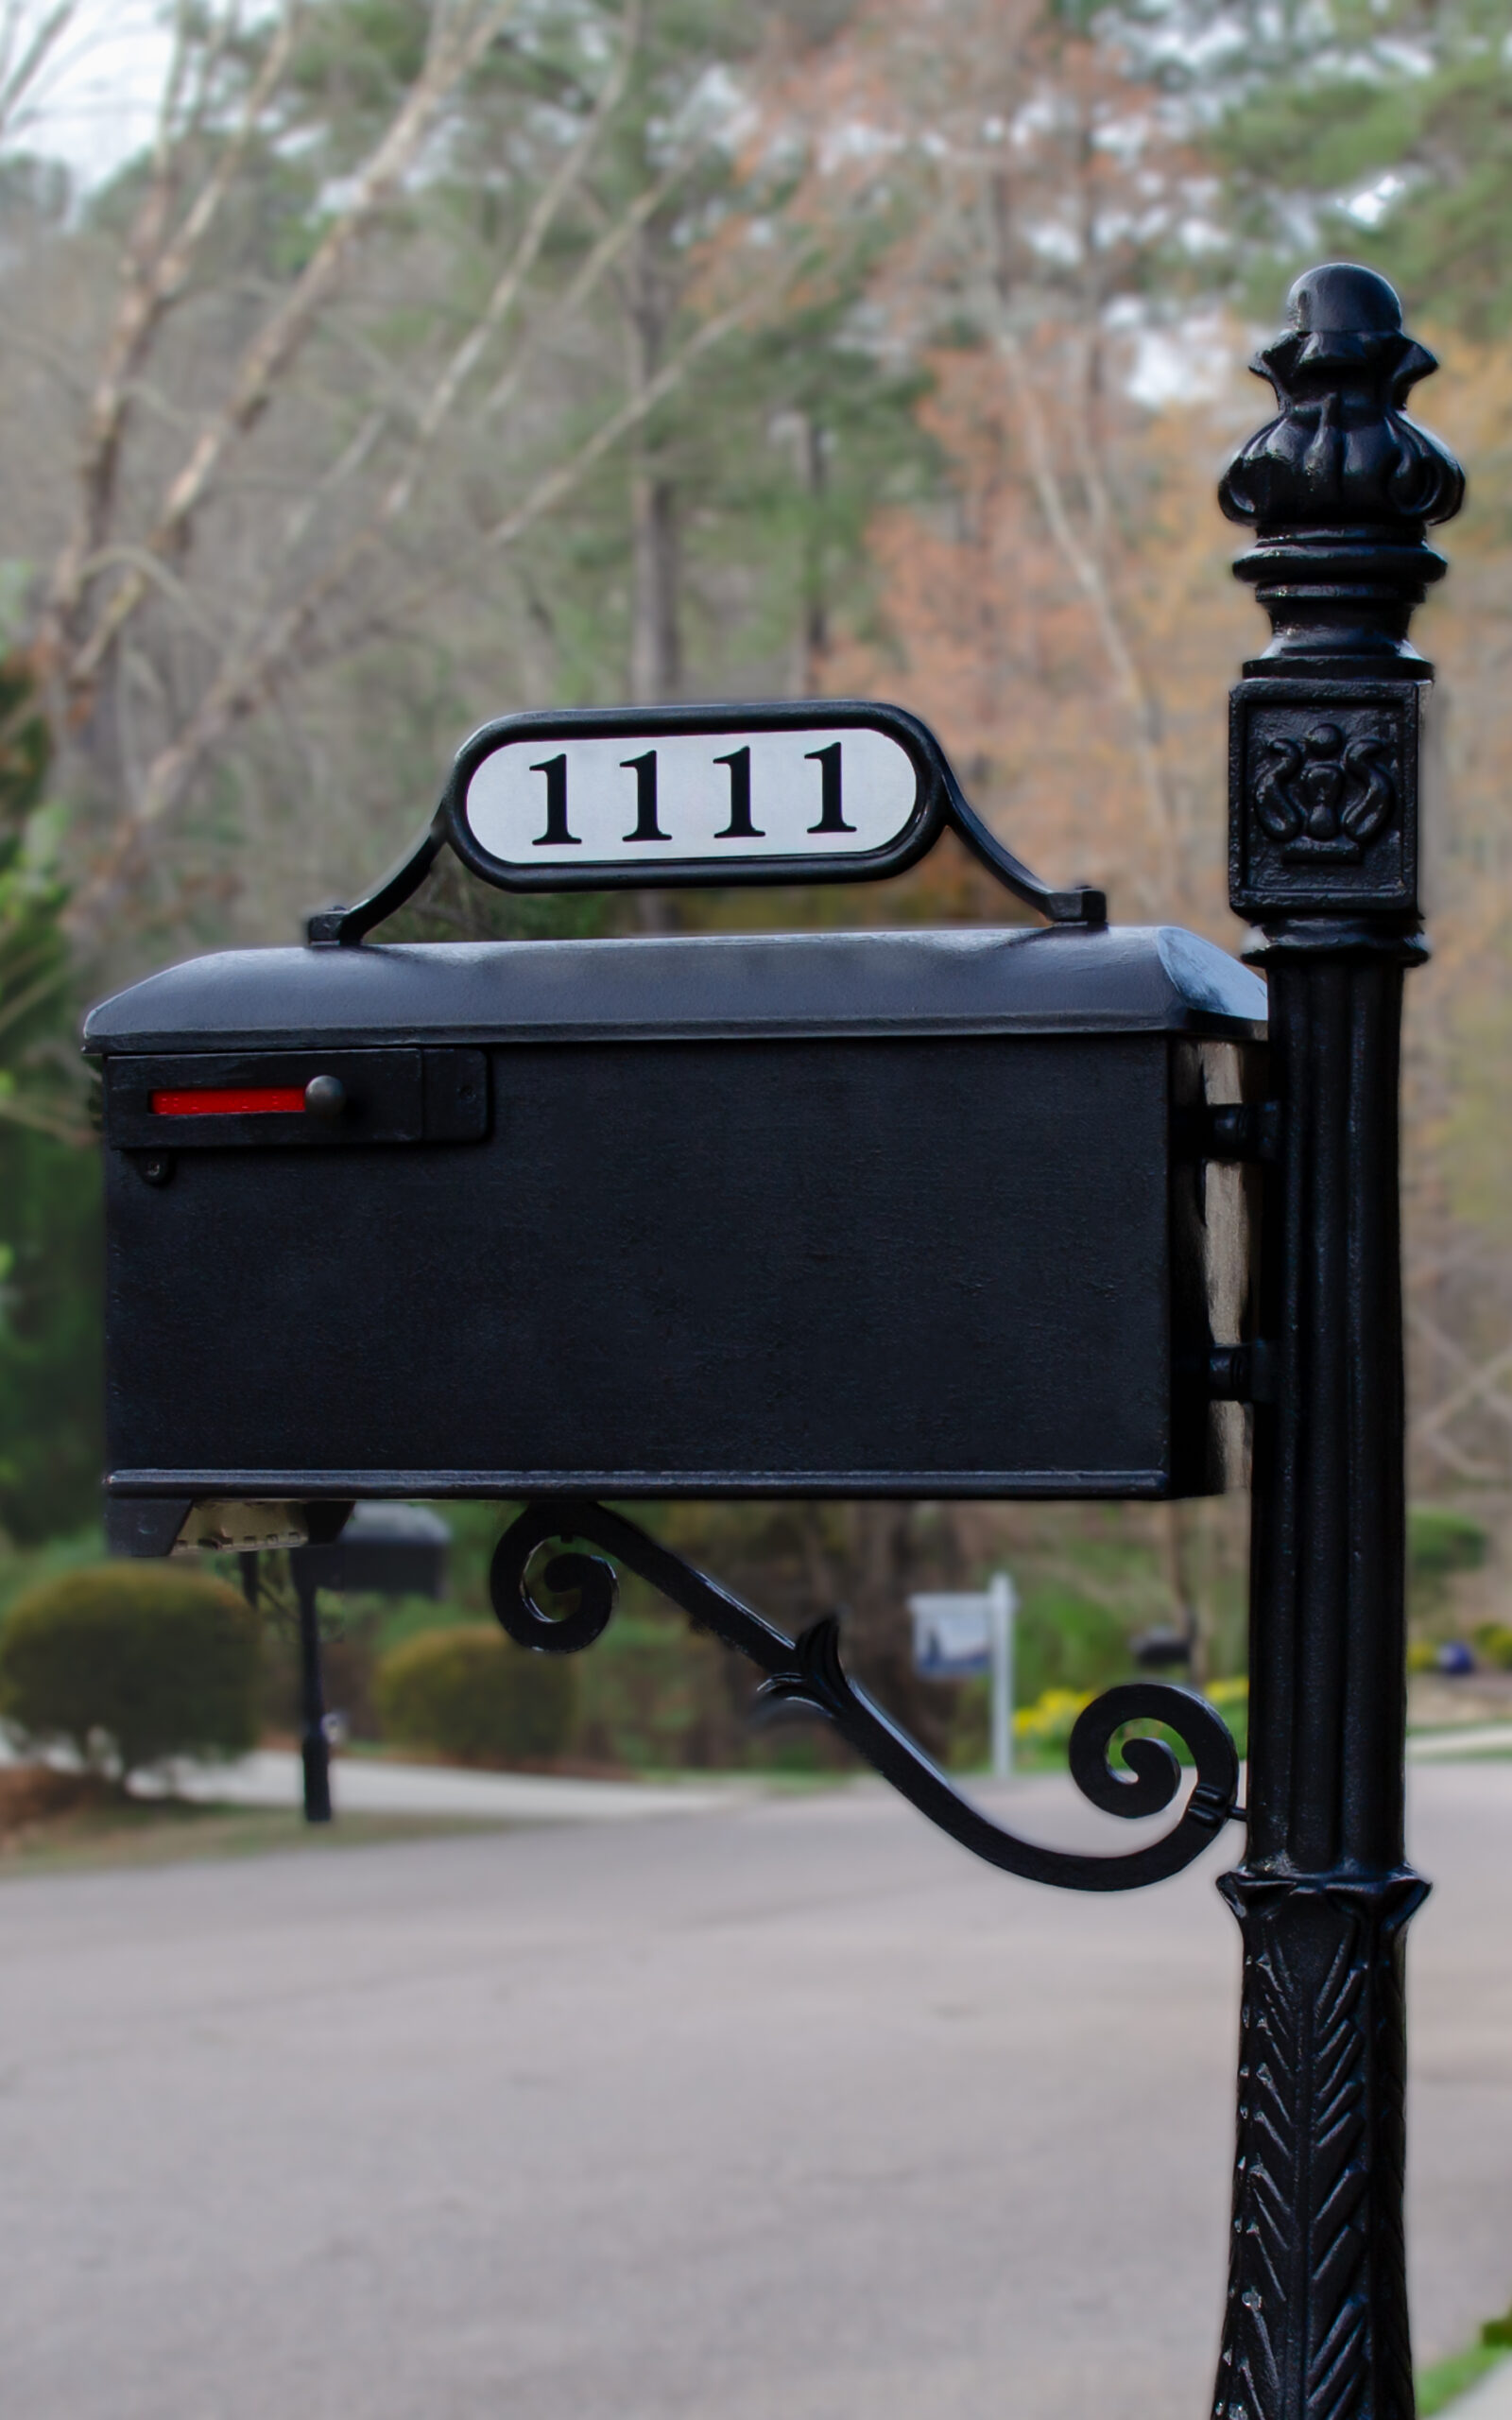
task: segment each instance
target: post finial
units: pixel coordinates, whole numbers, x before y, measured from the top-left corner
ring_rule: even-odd
[[[1224,512],[1254,529],[1257,543],[1233,567],[1270,616],[1274,635],[1232,694],[1230,760],[1230,904],[1263,927],[1276,946],[1334,946],[1343,923],[1390,948],[1413,948],[1418,924],[1418,777],[1423,700],[1432,670],[1408,641],[1411,614],[1448,564],[1424,540],[1428,526],[1451,518],[1463,503],[1464,475],[1443,443],[1405,415],[1408,391],[1437,363],[1403,328],[1400,300],[1385,279],[1360,265],[1332,262],[1310,269],[1290,289],[1285,331],[1258,353],[1250,367],[1272,383],[1280,411],[1233,456],[1218,490]]]
[[[1426,526],[1452,518],[1463,503],[1464,475],[1446,446],[1404,414],[1409,389],[1437,367],[1434,354],[1403,331],[1399,297],[1383,277],[1356,264],[1330,263],[1306,271],[1290,289],[1285,331],[1258,353],[1250,367],[1272,384],[1280,411],[1237,452],[1222,477],[1218,497],[1228,518],[1254,527],[1260,544],[1235,565],[1236,576],[1254,585],[1275,631],[1263,661],[1266,670],[1314,670],[1331,662],[1366,668],[1365,660],[1419,662],[1406,636],[1411,612],[1447,566],[1422,538]]]

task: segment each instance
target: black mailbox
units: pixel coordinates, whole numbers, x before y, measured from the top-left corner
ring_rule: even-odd
[[[296,1574],[312,1590],[398,1598],[421,1596],[437,1601],[444,1598],[451,1531],[446,1523],[424,1507],[401,1503],[356,1502],[338,1537],[327,1543],[311,1543],[295,1549]]]
[[[1242,1169],[1215,1165],[1225,1112],[1260,1091],[1265,996],[1261,979],[1188,932],[1087,926],[255,950],[201,958],[141,982],[94,1011],[85,1045],[103,1063],[108,1178],[108,1492],[116,1549],[150,1553],[197,1538],[245,1546],[328,1536],[335,1506],[361,1495],[1169,1495],[1232,1484],[1244,1417],[1234,1403],[1249,1280]]]

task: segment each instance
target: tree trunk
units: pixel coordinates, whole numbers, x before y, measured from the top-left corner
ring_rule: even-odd
[[[679,615],[679,553],[676,490],[671,480],[659,474],[644,446],[639,448],[630,484],[633,546],[630,665],[630,695],[635,703],[651,703],[679,695],[683,670]]]
[[[827,660],[830,643],[823,509],[828,485],[826,432],[811,413],[799,416],[799,474],[809,508],[805,525],[799,625],[794,653],[794,693],[800,696],[822,696],[827,686]]]

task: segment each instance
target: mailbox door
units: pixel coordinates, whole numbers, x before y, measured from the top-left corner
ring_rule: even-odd
[[[1204,1337],[1173,1207],[1172,1037],[1152,1033],[504,1044],[487,1051],[488,1106],[467,1140],[428,1138],[422,1113],[393,1141],[187,1131],[166,1159],[134,1139],[110,1150],[109,1407],[112,1487],[124,1495],[430,1494],[1152,1495],[1212,1485],[1201,1446]],[[144,1088],[129,1054],[110,1063],[111,1086]],[[319,1072],[318,1046],[288,1058],[300,1086]],[[148,1092],[173,1090],[173,1063],[158,1059]],[[267,1052],[256,1073],[274,1091],[279,1053]]]

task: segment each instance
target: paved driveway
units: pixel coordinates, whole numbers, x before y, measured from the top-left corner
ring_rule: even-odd
[[[331,1766],[332,1797],[335,1811],[450,1817],[485,1822],[555,1823],[636,1821],[667,1815],[710,1811],[732,1798],[753,1794],[737,1780],[701,1789],[693,1784],[658,1788],[637,1784],[546,1775],[481,1772],[431,1763],[408,1763],[383,1757],[335,1755]],[[171,1768],[173,1788],[180,1795],[213,1804],[295,1808],[302,1806],[302,1764],[294,1752],[263,1750],[226,1763],[208,1765],[180,1764]],[[152,1787],[150,1774],[134,1785],[145,1791]]]
[[[989,1874],[880,1791],[627,1824],[579,1825],[102,1876],[32,1877],[0,1885],[0,2368],[9,2410],[44,2420],[1202,2420],[1211,2385],[1227,2211],[1237,1934],[1204,1869],[1126,1901],[1066,1898]],[[1420,2352],[1441,2354],[1512,2296],[1512,1765],[1419,1768],[1415,1772],[1417,1855],[1439,1886],[1413,1930],[1415,2241]],[[1020,1819],[1063,1837],[1086,1822],[1057,1783],[1019,1786]]]

